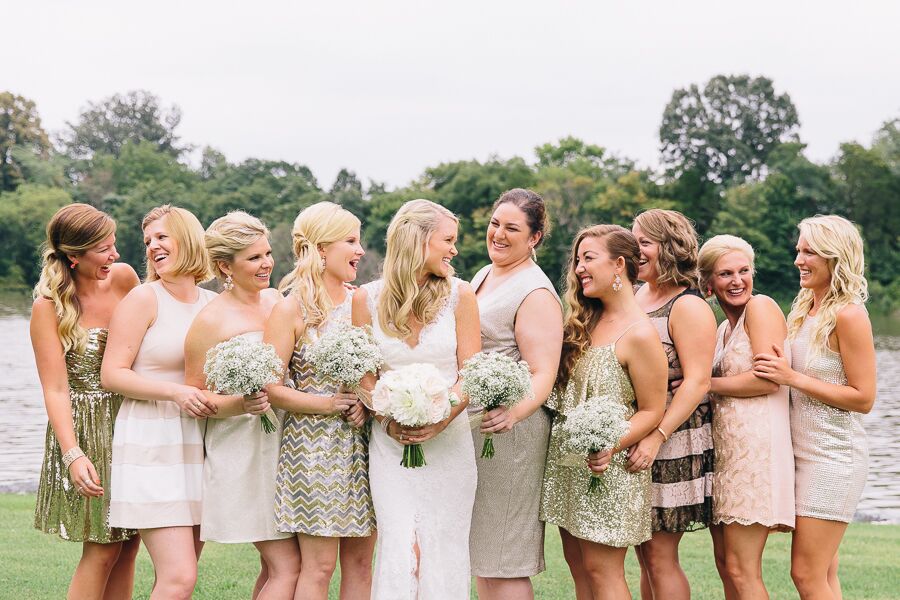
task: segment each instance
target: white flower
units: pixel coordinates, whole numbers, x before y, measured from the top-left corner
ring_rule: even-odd
[[[207,353],[204,369],[208,389],[221,394],[236,394],[245,395],[255,393],[267,385],[281,382],[284,365],[272,345],[253,340],[245,336],[236,336],[211,348]]]
[[[417,363],[384,373],[378,381],[372,394],[373,407],[377,414],[391,417],[402,425],[415,427],[433,424],[445,419],[450,413],[451,403],[447,383],[436,367],[430,364]]]
[[[351,387],[357,385],[366,373],[376,373],[384,361],[380,350],[371,337],[370,333],[365,328],[354,326],[343,321],[329,322],[324,332],[309,348],[305,356],[318,374],[339,384]]]
[[[627,409],[624,405],[606,396],[588,398],[569,412],[561,426],[563,434],[563,448],[572,453],[585,455],[594,452],[614,449],[620,440],[630,430],[630,422],[626,419]]]
[[[531,376],[528,364],[523,361],[516,361],[509,357],[495,352],[480,352],[467,359],[460,373],[463,379],[462,392],[468,396],[472,405],[488,410],[501,406],[510,407],[524,398],[532,397]]]

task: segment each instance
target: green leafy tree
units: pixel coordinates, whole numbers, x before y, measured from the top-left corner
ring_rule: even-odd
[[[54,213],[60,208],[71,202],[72,198],[65,190],[41,185],[27,183],[21,185],[14,191],[0,192],[0,237],[4,242],[4,251],[0,257],[0,283],[9,286],[33,286],[39,277],[41,260],[40,247],[45,239],[46,226]]]
[[[0,92],[0,191],[12,191],[25,180],[27,168],[23,169],[23,164],[34,164],[33,158],[47,159],[50,151],[50,141],[41,124],[41,120],[34,102],[24,97],[7,92]]]

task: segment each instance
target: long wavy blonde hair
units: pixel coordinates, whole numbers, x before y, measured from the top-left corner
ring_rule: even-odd
[[[386,254],[383,267],[384,287],[379,298],[377,309],[379,322],[385,333],[393,337],[404,339],[411,334],[410,320],[414,318],[424,325],[432,321],[442,307],[451,290],[452,266],[447,278],[431,274],[420,287],[416,277],[425,264],[427,248],[431,238],[443,218],[449,218],[458,223],[457,217],[446,208],[428,200],[416,199],[407,202],[397,211],[387,230]]]
[[[807,360],[822,354],[835,327],[838,312],[848,304],[864,304],[868,298],[868,286],[864,274],[864,250],[863,241],[857,228],[845,218],[834,215],[817,215],[803,220],[798,225],[799,232],[815,253],[826,259],[831,278],[828,291],[823,298],[817,312],[818,319],[813,330]],[[794,300],[787,319],[789,340],[795,339],[814,302],[814,290],[802,288]]]
[[[279,285],[279,292],[296,295],[305,312],[304,320],[307,326],[314,327],[325,321],[334,307],[325,287],[324,276],[324,266],[318,250],[332,243],[346,238],[361,226],[360,220],[350,212],[335,203],[324,201],[312,205],[301,211],[294,221],[292,232],[292,246],[295,262],[293,270],[284,277]]]
[[[42,246],[42,267],[40,277],[33,292],[35,298],[44,297],[53,302],[58,323],[57,331],[64,351],[83,352],[87,341],[87,332],[79,323],[82,313],[82,308],[76,293],[74,269],[70,268],[70,256],[78,257],[116,232],[116,224],[109,215],[87,204],[73,203],[58,210],[51,219],[46,228],[46,240]]]
[[[579,279],[575,272],[579,245],[585,238],[594,238],[602,240],[611,258],[615,259],[622,257],[625,262],[625,273],[627,280],[622,285],[632,285],[637,279],[640,255],[640,250],[636,239],[632,233],[621,226],[609,224],[599,224],[582,229],[575,238],[568,258],[564,296],[566,308],[564,323],[564,336],[559,369],[557,375],[557,385],[564,385],[569,378],[578,359],[591,346],[591,332],[603,314],[603,304],[601,300],[585,296]]]

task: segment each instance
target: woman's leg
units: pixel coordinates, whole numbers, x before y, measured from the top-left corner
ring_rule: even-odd
[[[533,600],[534,596],[532,584],[529,577],[508,578],[476,577],[476,584],[479,600]]]
[[[769,533],[769,528],[759,524],[755,524],[747,526],[734,523],[724,526],[725,557],[726,569],[729,579],[737,592],[736,598],[743,600],[768,600],[769,597],[762,578],[762,556]]]
[[[798,516],[792,541],[791,554],[791,576],[802,600],[832,600],[839,598],[829,584],[829,571],[835,559],[841,541],[848,523]]]
[[[838,575],[839,558],[837,553],[836,553],[829,567],[828,574],[828,582],[834,596],[835,600],[842,600],[842,592]]]
[[[632,600],[625,578],[624,559],[628,548],[617,548],[603,545],[584,540],[578,540],[581,550],[583,566],[588,578],[593,596],[593,600]]]
[[[340,594],[341,600],[368,600],[371,594],[372,578],[372,562],[376,539],[376,533],[366,537],[340,538],[339,551],[341,571]]]
[[[122,543],[101,544],[89,542],[84,542],[82,546],[82,555],[71,580],[68,592],[67,598],[74,600],[89,599],[102,599],[112,570],[120,554]]]
[[[147,549],[154,567],[156,577],[150,600],[188,600],[192,595],[197,578],[197,560],[203,543],[199,541],[194,527],[188,526],[141,529],[140,534]]]
[[[104,600],[131,600],[133,593],[133,589],[136,558],[140,547],[140,536],[136,535],[130,539],[121,543],[121,550],[110,574],[103,597]]]
[[[642,567],[642,572],[647,574],[650,590],[655,598],[669,600],[690,600],[690,587],[686,576],[679,563],[678,548],[683,533],[656,532],[649,541],[645,542],[639,546],[640,550],[639,561]],[[644,593],[642,584],[642,598]]]
[[[647,568],[644,561],[642,550],[640,545],[635,547],[635,553],[640,569],[640,584],[639,582],[641,600],[654,600],[652,588]]]
[[[593,593],[591,587],[590,579],[583,563],[583,557],[579,541],[566,530],[560,526],[559,531],[562,542],[564,557],[568,565],[575,584],[576,600],[593,600]]]
[[[326,600],[328,595],[328,588],[336,566],[340,539],[338,538],[314,536],[298,533],[297,538],[302,559],[294,596],[294,600]]]
[[[711,525],[709,529],[713,545],[714,558],[717,571],[723,584],[723,588],[726,600],[738,600],[738,595],[729,577],[726,567],[726,559],[724,535],[724,525]]]
[[[272,600],[290,598],[294,595],[300,570],[300,551],[293,537],[287,539],[258,542],[254,544],[260,554],[261,560],[261,572],[254,589],[256,600]]]

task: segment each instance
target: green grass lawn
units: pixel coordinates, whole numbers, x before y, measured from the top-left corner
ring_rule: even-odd
[[[68,582],[80,554],[80,544],[65,542],[32,528],[34,495],[0,495],[0,599],[30,600],[64,598]],[[887,600],[900,598],[900,526],[852,524],[841,548],[841,575],[845,599]],[[251,545],[206,544],[200,564],[200,574],[195,598],[214,600],[247,599],[258,571],[258,555]],[[721,586],[713,564],[711,541],[707,532],[686,534],[681,546],[682,562],[690,580],[694,599],[722,599]],[[547,571],[533,579],[537,598],[551,600],[572,599],[574,594],[555,528],[548,528],[546,549]],[[777,534],[770,538],[764,559],[765,581],[773,599],[797,597],[789,577],[789,535]],[[153,576],[149,558],[143,547],[138,559],[134,599],[148,598]],[[637,565],[632,552],[627,559],[628,581],[633,593],[637,594]],[[336,598],[337,586],[333,584],[331,598]]]

